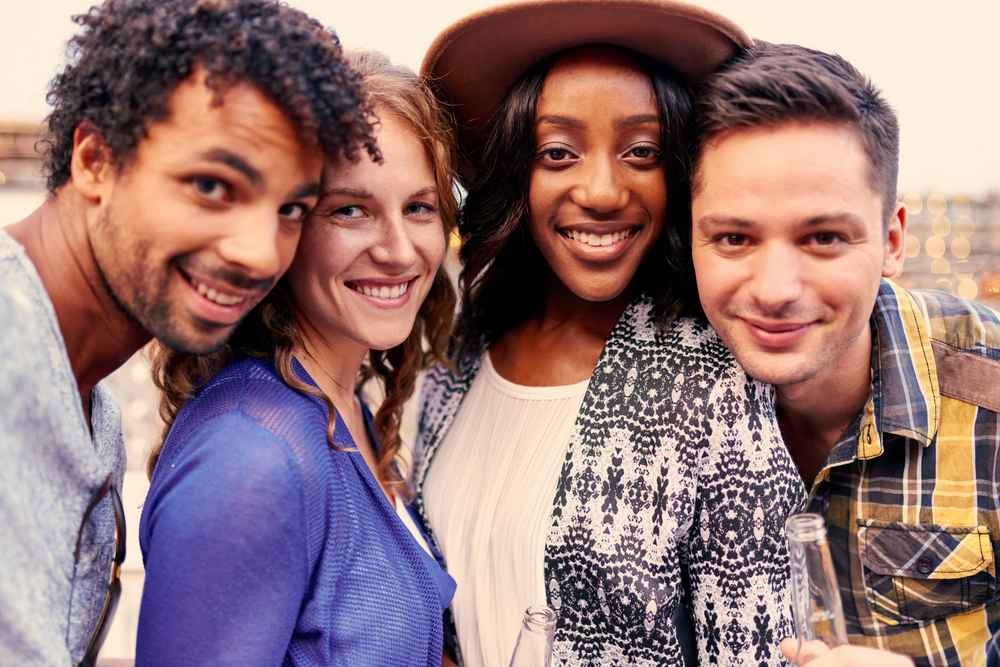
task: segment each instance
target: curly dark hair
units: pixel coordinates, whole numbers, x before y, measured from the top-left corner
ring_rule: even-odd
[[[273,0],[109,0],[72,19],[83,28],[67,45],[68,66],[52,80],[46,100],[54,108],[47,120],[48,131],[41,143],[48,188],[53,193],[69,180],[75,129],[87,122],[102,134],[117,168],[125,167],[152,123],[167,118],[170,98],[176,87],[201,67],[207,75],[206,82],[219,105],[226,88],[245,81],[254,85],[289,117],[305,145],[319,146],[326,155],[342,155],[353,160],[360,145],[376,160],[379,156],[372,135],[373,116],[356,73],[345,64],[336,34],[305,14]]]
[[[459,360],[481,353],[482,345],[490,345],[517,324],[535,315],[542,306],[543,292],[537,288],[550,270],[528,231],[530,170],[536,150],[534,130],[537,103],[550,68],[565,52],[557,53],[533,65],[513,86],[486,126],[484,146],[474,155],[468,155],[475,168],[460,216],[462,309],[457,322],[454,347]],[[679,274],[687,268],[678,256],[681,247],[680,230],[690,224],[689,161],[686,143],[694,100],[688,85],[667,66],[623,48],[650,77],[660,118],[663,164],[668,186],[666,225],[658,241],[647,252],[629,288],[650,295],[655,300],[657,320],[664,322],[675,313],[685,311],[692,295],[674,288],[685,282]]]

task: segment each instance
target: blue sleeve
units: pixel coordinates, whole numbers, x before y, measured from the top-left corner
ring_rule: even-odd
[[[141,535],[146,574],[138,628],[136,665],[281,665],[307,591],[308,569],[302,486],[287,446],[273,434],[244,416],[228,413],[205,422],[187,438],[180,453],[153,486],[143,508]]]

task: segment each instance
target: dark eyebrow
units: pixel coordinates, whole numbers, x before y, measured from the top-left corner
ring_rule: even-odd
[[[736,229],[750,229],[758,224],[752,221],[736,217],[721,215],[706,215],[696,221],[695,226],[699,228],[726,227]],[[807,219],[802,222],[805,226],[812,227],[838,223],[861,227],[865,226],[864,221],[854,214],[845,211],[823,214]]]
[[[615,126],[620,128],[646,124],[659,123],[659,116],[655,114],[638,114],[621,119],[615,120]]]
[[[336,187],[325,190],[323,196],[339,195],[359,199],[370,199],[374,196],[369,192],[363,189],[350,188],[344,187]]]
[[[839,223],[862,227],[866,226],[863,221],[857,215],[844,211],[846,212],[837,212],[816,216],[805,221],[806,226],[818,226],[826,224]]]
[[[726,227],[741,229],[748,229],[754,226],[753,222],[737,217],[708,215],[700,218],[696,221],[695,226],[699,228]]]
[[[315,181],[304,184],[292,193],[291,198],[296,199],[315,197],[319,197],[321,193],[321,187],[319,181]]]
[[[428,195],[436,195],[437,191],[436,187],[432,186],[428,186],[413,193],[409,198],[417,198],[422,197]]]
[[[572,129],[584,129],[585,123],[578,119],[561,115],[554,115],[553,114],[536,117],[536,126],[545,123]]]
[[[254,167],[241,156],[226,149],[220,148],[215,148],[200,154],[199,158],[209,161],[221,163],[240,173],[246,177],[254,187],[259,187],[263,182],[263,176],[259,170]]]

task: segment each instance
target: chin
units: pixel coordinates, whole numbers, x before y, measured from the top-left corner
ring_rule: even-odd
[[[749,358],[745,355],[734,355],[749,377],[779,387],[797,384],[808,380],[815,375],[815,369],[809,368],[802,364],[786,359],[772,358],[768,355],[752,355],[753,358]]]
[[[595,303],[603,303],[611,301],[619,297],[626,289],[628,282],[621,285],[603,286],[581,285],[576,286],[570,285],[566,285],[569,290],[578,298],[584,301]]]
[[[377,334],[373,335],[370,333],[362,343],[370,350],[377,351],[385,351],[402,344],[407,338],[412,330],[412,327],[405,332],[387,332],[382,335]]]
[[[146,327],[150,334],[162,344],[170,349],[180,353],[199,355],[211,354],[222,348],[236,329],[236,324],[223,327],[209,327],[201,326],[195,321],[178,322],[178,316],[171,316],[166,324],[159,320],[154,321],[151,326]]]
[[[232,329],[227,329],[224,333],[211,336],[201,335],[181,335],[176,332],[155,333],[154,337],[162,344],[176,352],[197,355],[203,355],[215,352],[222,348],[232,333]]]

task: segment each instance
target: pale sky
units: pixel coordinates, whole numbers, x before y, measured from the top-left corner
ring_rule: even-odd
[[[700,3],[734,19],[751,35],[772,41],[793,42],[840,53],[873,79],[898,111],[902,128],[901,190],[906,191],[941,191],[951,194],[975,194],[1000,187],[1000,78],[994,41],[1000,22],[1000,3],[995,0],[953,0],[949,2],[916,2],[900,0],[704,0]],[[92,0],[29,0],[8,3],[0,13],[0,120],[41,120],[47,113],[44,97],[46,84],[64,60],[64,43],[76,29],[68,17],[93,5]],[[294,0],[290,1],[337,30],[345,46],[380,49],[397,62],[416,68],[427,46],[442,28],[473,10],[495,4],[485,0],[408,0]]]

